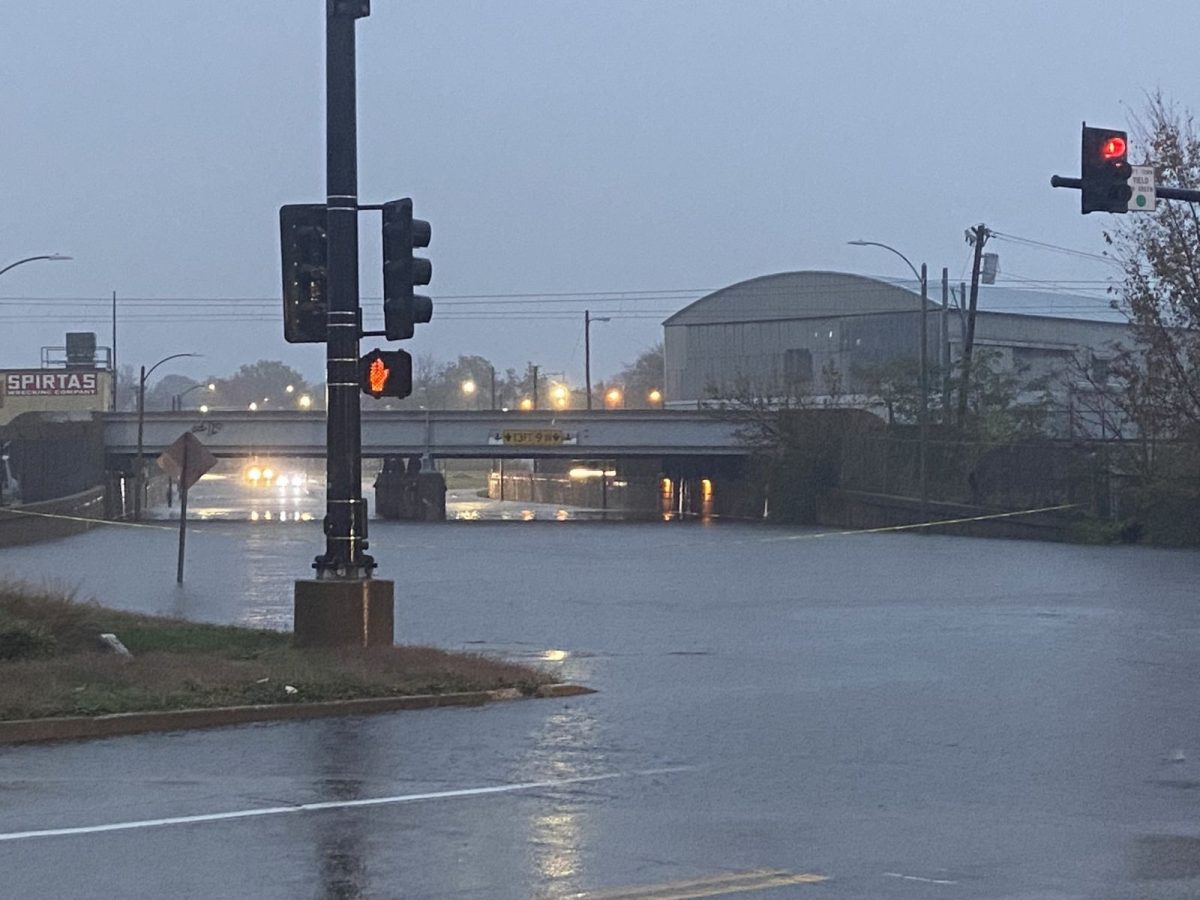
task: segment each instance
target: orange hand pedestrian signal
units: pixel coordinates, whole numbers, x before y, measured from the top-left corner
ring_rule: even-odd
[[[377,357],[370,364],[368,371],[369,392],[381,396],[384,392],[390,372],[381,358]]]
[[[410,396],[412,389],[412,369],[411,356],[405,351],[385,351],[376,349],[361,357],[359,363],[359,383],[363,392],[377,399],[383,397],[403,398]]]

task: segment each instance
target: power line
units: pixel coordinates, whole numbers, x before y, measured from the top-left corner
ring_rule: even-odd
[[[1072,256],[1103,262],[1120,267],[1122,263],[1109,256],[1082,251],[1032,239],[1012,235],[996,231],[989,231],[990,235],[997,239],[1039,248]]]
[[[740,302],[756,299],[803,299],[808,297],[841,298],[842,305],[851,298],[877,294],[894,294],[898,289],[916,293],[907,286],[918,284],[911,279],[878,278],[843,289],[824,284],[760,286],[736,285],[707,292],[700,300],[717,299],[718,292],[735,289]],[[251,307],[278,309],[282,301],[274,297],[118,297],[118,308],[126,310],[137,307],[190,305],[208,310],[225,307],[240,309]],[[613,295],[606,299],[593,297],[576,301],[564,300],[553,294],[528,296],[524,298],[500,297],[490,301],[434,297],[436,303],[452,307],[471,307],[518,306],[576,302],[597,303],[601,302],[624,303],[631,298]],[[103,304],[106,309],[111,307],[111,297],[64,297],[0,296],[0,306],[23,306]],[[680,302],[684,298],[645,295],[636,298],[643,301]],[[1074,282],[1044,279],[1044,284],[1104,283],[1098,280]],[[382,297],[363,296],[359,299],[365,303],[382,303]],[[563,310],[577,315],[581,310]]]

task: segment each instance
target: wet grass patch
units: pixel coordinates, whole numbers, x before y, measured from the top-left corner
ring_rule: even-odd
[[[213,625],[121,612],[78,600],[66,592],[9,583],[0,585],[0,721],[22,719],[265,704],[298,703],[508,689],[528,694],[558,679],[535,668],[468,653],[451,653],[431,647],[405,646],[338,651],[299,650],[292,647],[290,633]],[[113,633],[132,654],[131,658],[104,649],[99,635]]]

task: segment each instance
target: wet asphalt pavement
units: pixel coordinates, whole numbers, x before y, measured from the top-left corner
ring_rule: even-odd
[[[558,898],[579,897],[1183,898],[1200,896],[1200,601],[1200,554],[1132,547],[1100,548],[896,534],[814,538],[810,532],[728,524],[537,522],[372,523],[372,551],[397,584],[397,638],[532,660],[600,691],[581,698],[0,749],[0,897],[338,897]],[[319,544],[319,524],[276,520],[195,523],[189,535],[188,584],[175,588],[173,531],[109,528],[48,545],[0,550],[0,574],[40,580],[48,573],[111,606],[286,628],[294,577],[304,577]]]

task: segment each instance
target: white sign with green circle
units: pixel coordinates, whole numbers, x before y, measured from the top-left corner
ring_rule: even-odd
[[[1128,182],[1133,191],[1128,204],[1128,211],[1154,211],[1156,207],[1155,174],[1153,166],[1131,166],[1132,172]]]

